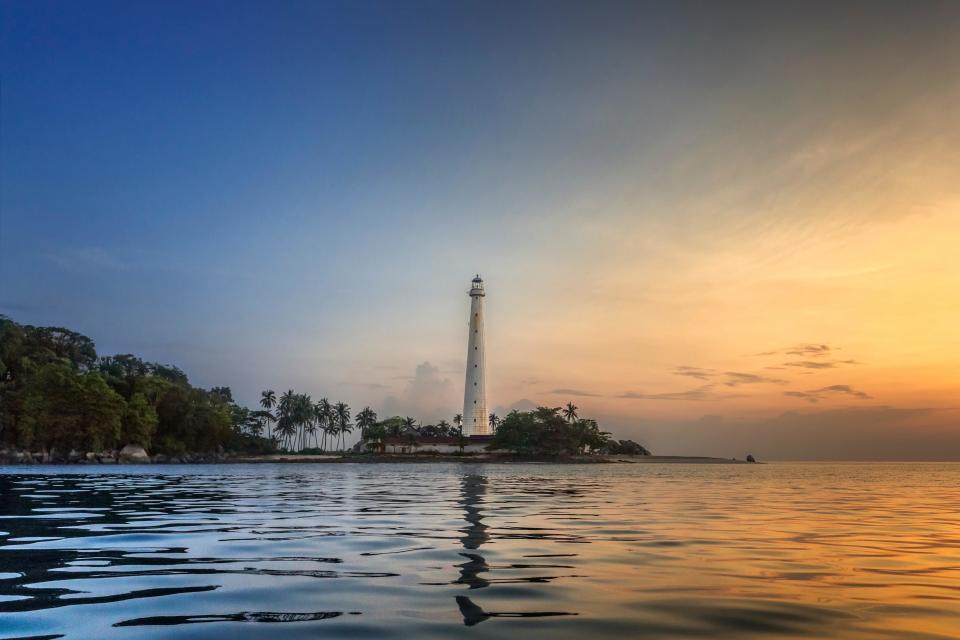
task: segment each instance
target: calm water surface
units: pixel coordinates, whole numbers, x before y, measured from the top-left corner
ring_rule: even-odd
[[[497,637],[550,638],[648,637],[653,638],[755,637],[924,638],[960,637],[960,465],[944,464],[827,464],[695,465],[284,465],[0,468],[0,637],[135,638]]]

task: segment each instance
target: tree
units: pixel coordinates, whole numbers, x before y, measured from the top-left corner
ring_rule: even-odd
[[[364,440],[366,443],[368,448],[382,448],[382,443],[387,435],[387,430],[383,423],[378,422],[366,428]],[[376,445],[373,443],[380,443]]]
[[[121,428],[120,443],[124,445],[129,444],[140,445],[146,449],[150,447],[152,437],[157,427],[158,421],[157,413],[142,393],[134,393],[126,403],[125,409],[121,422]]]
[[[462,427],[463,419],[463,415],[458,413],[454,416],[453,420],[453,424],[458,427]]]
[[[394,416],[385,420],[384,420],[379,423],[384,429],[386,436],[394,438],[398,438],[402,434],[405,427],[405,419],[399,416]]]
[[[231,388],[226,386],[222,386],[220,387],[213,387],[210,391],[210,393],[224,403],[229,404],[234,402],[233,400]]]
[[[416,420],[412,417],[407,416],[403,420],[403,425],[404,429],[407,434],[416,434],[418,431],[416,424],[417,424]]]
[[[110,388],[99,373],[77,374],[68,364],[50,363],[43,366],[31,380],[26,389],[19,444],[26,447],[39,445],[45,450],[67,451],[74,449],[85,451],[98,450],[116,445],[126,405],[122,397]]]
[[[575,422],[579,418],[577,413],[578,407],[571,402],[568,402],[564,408],[562,412],[566,420],[571,423]]]
[[[361,439],[367,439],[367,431],[377,423],[377,414],[368,406],[356,414],[356,425],[360,430],[360,435]]]
[[[296,436],[297,426],[295,412],[296,394],[292,389],[288,389],[288,391],[282,394],[277,403],[278,414],[277,429],[281,437],[281,446],[285,449],[290,449]]]
[[[272,431],[270,425],[275,419],[271,411],[277,405],[276,393],[272,390],[265,390],[261,392],[260,406],[263,407],[264,412],[262,417],[266,422],[267,438],[272,438]]]
[[[314,410],[316,418],[318,422],[318,426],[322,433],[322,439],[321,450],[326,451],[327,436],[335,433],[334,415],[332,407],[327,398],[324,397],[316,404]]]
[[[566,416],[561,416],[561,408],[539,407],[534,410],[526,412],[512,411],[501,423],[494,435],[493,448],[504,449],[520,454],[570,455],[582,453],[585,449],[596,450],[602,449],[608,442],[609,434],[601,431],[596,421],[589,419],[579,419],[571,423]]]
[[[175,366],[148,362],[128,353],[98,358],[92,340],[78,333],[59,327],[36,327],[20,324],[0,315],[0,445],[53,449],[64,453],[70,450],[84,451],[137,443],[161,453],[203,452],[240,444],[252,451],[263,449],[254,431],[262,417],[234,403],[228,387],[219,387],[206,391],[191,386],[186,375]]]
[[[501,421],[499,417],[494,413],[489,413],[489,425],[492,431],[496,431],[497,428]]]
[[[351,433],[352,429],[350,422],[350,410],[349,406],[342,402],[338,402],[334,408],[337,426],[337,432],[340,436],[342,446],[343,440],[343,434]]]
[[[23,325],[25,346],[30,350],[47,361],[58,359],[66,360],[73,367],[80,371],[90,371],[96,363],[97,357],[94,342],[86,336],[62,327],[36,327],[29,325]]]
[[[450,424],[446,420],[442,420],[436,425],[437,427],[438,435],[448,437],[454,435],[454,432]]]

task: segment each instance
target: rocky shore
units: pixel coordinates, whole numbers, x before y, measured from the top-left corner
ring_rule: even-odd
[[[55,450],[35,452],[16,449],[0,449],[0,465],[21,464],[67,464],[90,465],[167,463],[176,464],[198,464],[231,462],[232,460],[222,449],[214,452],[196,453],[187,453],[176,456],[160,454],[149,455],[140,445],[128,445],[120,449],[112,449],[95,452],[81,452],[74,450],[63,452]]]

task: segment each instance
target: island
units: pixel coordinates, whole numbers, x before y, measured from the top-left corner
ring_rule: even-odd
[[[279,395],[270,389],[262,392],[258,408],[251,409],[236,402],[229,387],[198,388],[175,366],[149,362],[130,354],[98,356],[91,338],[65,328],[25,325],[0,315],[0,464],[67,463],[79,464],[325,462],[557,462],[573,464],[623,462],[737,463],[741,461],[700,457],[653,456],[644,446],[629,440],[616,440],[593,419],[581,417],[573,402],[561,407],[538,407],[530,411],[512,411],[502,418],[490,413],[485,434],[465,434],[462,414],[427,425],[411,417],[393,416],[381,420],[369,406],[352,415],[349,405],[289,390]],[[348,447],[346,438],[356,430],[360,440]]]

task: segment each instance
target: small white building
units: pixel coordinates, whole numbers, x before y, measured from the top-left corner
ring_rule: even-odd
[[[472,453],[486,453],[493,438],[491,434],[487,436],[471,436],[465,437],[462,446],[459,438],[455,436],[431,437],[413,437],[409,436],[387,437],[380,443],[382,453],[396,454],[434,453],[443,454]]]

